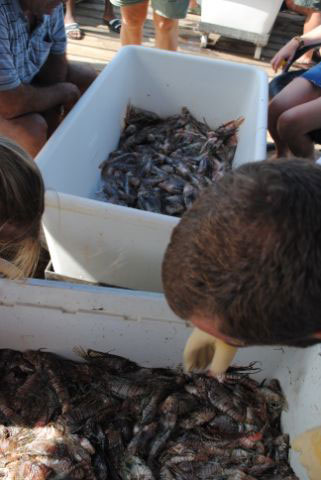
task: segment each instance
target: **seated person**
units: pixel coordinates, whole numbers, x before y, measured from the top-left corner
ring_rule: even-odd
[[[321,104],[321,62],[305,72],[299,77],[293,80],[272,99],[269,106],[268,123],[269,132],[275,143],[276,149],[276,158],[285,157],[292,154],[297,157],[301,157],[310,159],[314,159],[314,144],[308,133],[321,128],[321,118],[320,114]],[[274,71],[276,71],[285,63],[291,60],[299,47],[307,46],[321,41],[321,25],[300,37],[295,37],[292,39],[276,53],[271,62]]]
[[[4,0],[0,0],[0,135],[4,135],[14,140],[19,144],[33,157],[38,153],[58,124],[96,77],[96,73],[91,67],[73,64],[67,61],[65,52],[66,46],[63,6],[61,0],[12,0],[8,2]]]

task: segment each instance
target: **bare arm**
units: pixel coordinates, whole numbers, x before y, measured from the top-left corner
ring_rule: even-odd
[[[309,45],[315,43],[319,41],[321,41],[321,25],[317,26],[317,27],[301,36],[302,39],[304,39],[304,43],[305,45]]]
[[[36,84],[38,82],[42,85],[51,85],[60,82],[65,82],[67,78],[68,68],[68,63],[65,54],[50,54],[35,79]]]
[[[298,43],[295,39],[291,39],[285,46],[280,49],[272,59],[271,64],[275,72],[276,71],[287,62],[291,61],[298,47]],[[304,46],[308,46],[321,40],[321,24],[309,32],[305,34],[300,37],[304,42]]]
[[[60,105],[66,106],[69,108],[80,98],[80,90],[73,84],[66,82],[61,82],[50,86],[40,87],[29,85],[20,85],[12,90],[0,91],[0,115],[7,119],[12,119],[27,113],[31,113],[35,112],[39,113],[47,111]]]

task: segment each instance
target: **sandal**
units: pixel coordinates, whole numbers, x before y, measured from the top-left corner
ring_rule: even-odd
[[[82,38],[83,34],[79,24],[75,22],[70,24],[65,24],[65,30],[66,34],[69,39],[78,40]]]
[[[113,19],[109,21],[104,18],[103,19],[104,24],[108,26],[110,30],[116,33],[120,34],[121,27],[121,23],[120,19],[116,18]]]

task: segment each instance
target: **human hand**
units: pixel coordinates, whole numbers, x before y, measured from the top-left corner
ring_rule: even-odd
[[[276,72],[281,66],[283,70],[289,62],[290,63],[293,58],[298,47],[298,42],[294,39],[292,39],[283,47],[278,51],[272,59],[271,62],[272,67],[275,72]]]
[[[316,428],[312,429],[305,432],[296,437],[292,442],[292,448],[296,451],[300,452],[300,462],[306,469],[310,480],[320,480],[321,476],[321,426]]]
[[[215,375],[225,372],[236,354],[237,348],[231,346],[211,335],[195,327],[193,331],[188,339],[184,351],[183,358],[185,371],[198,370],[204,370],[208,369],[210,374]]]

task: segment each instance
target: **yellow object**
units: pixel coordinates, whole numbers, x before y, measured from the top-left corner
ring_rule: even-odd
[[[321,427],[316,428],[312,429],[305,432],[296,437],[292,442],[292,448],[296,451],[300,452],[300,459],[301,463],[306,469],[310,480],[321,480]]]
[[[183,358],[185,371],[198,370],[204,370],[209,369],[210,373],[214,375],[217,375],[226,371],[236,354],[237,348],[231,346],[209,334],[195,327],[185,346]]]

